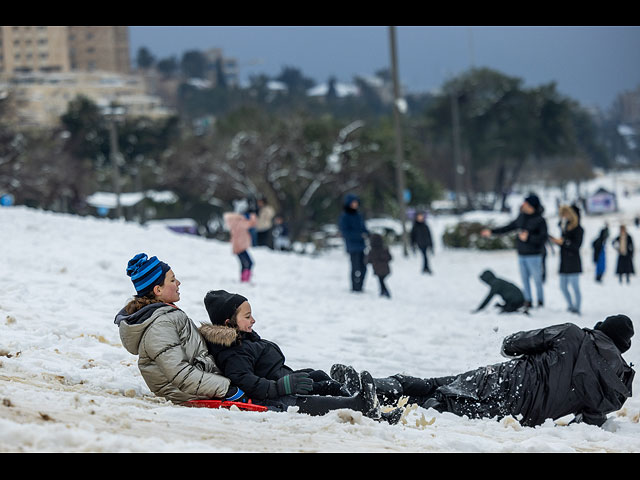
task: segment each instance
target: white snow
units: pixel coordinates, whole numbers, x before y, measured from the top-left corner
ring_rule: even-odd
[[[583,316],[569,315],[557,281],[558,254],[549,254],[547,262],[546,306],[530,315],[498,315],[491,307],[476,315],[470,313],[486,295],[488,289],[477,277],[486,267],[520,284],[515,252],[447,251],[440,243],[441,234],[454,217],[430,217],[428,221],[438,241],[432,263],[435,275],[422,276],[418,256],[404,257],[400,247],[393,247],[392,276],[387,280],[392,299],[378,298],[377,282],[369,270],[363,295],[348,293],[349,260],[341,248],[313,257],[254,248],[251,253],[255,261],[254,281],[250,286],[239,283],[239,263],[226,243],[118,221],[50,213],[20,206],[0,208],[0,274],[4,282],[0,294],[0,452],[640,452],[640,401],[636,394],[600,428],[581,424],[566,426],[569,417],[534,428],[521,427],[513,418],[474,420],[420,408],[409,409],[404,423],[390,426],[345,409],[318,418],[296,413],[265,413],[189,408],[173,405],[152,395],[140,377],[135,358],[122,347],[113,318],[134,291],[125,270],[128,259],[142,251],[168,262],[182,283],[180,307],[198,324],[207,320],[202,300],[208,289],[227,289],[249,297],[257,322],[255,329],[262,337],[279,343],[291,367],[329,370],[333,363],[346,363],[379,377],[400,373],[426,377],[452,374],[506,360],[499,354],[502,337],[510,333],[569,321],[588,328],[611,314],[626,313],[639,325],[637,301],[640,281],[635,275],[630,285],[620,285],[613,273],[615,254],[609,246],[605,284],[594,283],[590,244],[607,218],[613,237],[621,220],[627,222],[636,243],[640,246],[640,230],[630,222],[640,211],[640,196],[635,188],[629,197],[620,196],[621,213],[606,217],[584,217],[585,241],[582,250]],[[557,233],[553,197],[545,198],[549,228]],[[639,339],[635,337],[631,348],[624,356],[628,362],[640,363]],[[637,185],[637,180],[618,176],[613,188]]]

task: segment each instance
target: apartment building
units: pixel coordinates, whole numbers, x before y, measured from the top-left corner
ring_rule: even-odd
[[[130,68],[128,26],[0,26],[0,73],[7,75],[38,72],[42,73],[78,71],[103,71],[129,74]]]

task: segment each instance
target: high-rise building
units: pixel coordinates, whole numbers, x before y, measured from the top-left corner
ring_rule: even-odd
[[[128,26],[0,26],[0,73],[10,75],[14,74],[42,72],[97,71],[115,72],[125,74],[130,72]]]

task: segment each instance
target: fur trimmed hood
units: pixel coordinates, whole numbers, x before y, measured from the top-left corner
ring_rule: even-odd
[[[238,332],[233,328],[225,326],[207,324],[203,324],[199,327],[199,331],[206,341],[212,344],[228,347],[235,343],[238,339]]]

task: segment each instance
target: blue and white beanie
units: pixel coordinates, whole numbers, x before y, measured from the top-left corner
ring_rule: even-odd
[[[128,263],[126,271],[127,275],[131,278],[139,298],[149,294],[155,285],[161,285],[164,281],[165,274],[172,268],[165,263],[158,260],[156,256],[149,258],[145,253],[140,253],[133,257]]]

